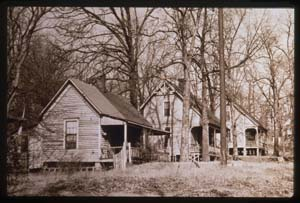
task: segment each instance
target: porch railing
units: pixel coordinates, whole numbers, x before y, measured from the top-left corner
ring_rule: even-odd
[[[201,160],[200,156],[201,158],[201,153],[198,151],[193,151],[191,152],[190,152],[189,156],[189,160],[194,161],[198,161],[196,162],[201,161]]]
[[[201,147],[199,147],[199,150],[194,150],[190,151],[189,158],[189,160],[194,161],[200,161],[202,160],[201,153]],[[219,147],[215,147],[209,146],[209,155],[212,156],[218,157],[220,154],[220,149]]]
[[[122,164],[123,165],[125,164],[122,162],[127,162],[131,163],[134,161],[132,160],[140,159],[141,157],[140,147],[131,147],[131,143],[128,143],[125,150],[125,146],[117,146],[105,147],[101,149],[101,158],[100,156],[101,162],[113,162],[115,167],[119,168]],[[126,161],[125,159],[126,156]]]
[[[131,157],[134,158],[141,158],[140,149],[139,147],[131,147]]]

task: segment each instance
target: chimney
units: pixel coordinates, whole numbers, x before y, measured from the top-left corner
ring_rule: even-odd
[[[104,73],[103,75],[102,75],[96,79],[96,86],[100,91],[104,93],[107,92],[106,85],[106,77]]]

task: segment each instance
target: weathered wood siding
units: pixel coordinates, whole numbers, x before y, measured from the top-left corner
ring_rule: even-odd
[[[176,93],[169,93],[167,97],[162,92],[158,92],[157,94],[153,96],[150,100],[145,106],[143,112],[145,118],[157,128],[165,130],[166,127],[170,127],[172,133],[173,139],[171,137],[169,140],[167,149],[170,155],[180,155],[181,134],[182,126],[183,102]],[[195,111],[191,109],[190,112],[190,125],[191,127],[195,126],[199,126],[200,122],[200,117]],[[164,102],[168,96],[169,98],[170,104],[170,112],[171,110],[170,116],[164,116]],[[154,142],[161,143],[163,139],[159,136],[154,136],[148,141]],[[190,133],[190,138],[193,139],[191,132]]]
[[[99,160],[99,139],[98,135],[99,131],[99,115],[93,109],[70,83],[61,94],[53,105],[48,110],[39,126],[38,130],[42,138],[42,142],[43,160],[50,161],[95,161]],[[64,149],[64,119],[78,119],[79,125],[78,142],[77,149],[68,150]]]

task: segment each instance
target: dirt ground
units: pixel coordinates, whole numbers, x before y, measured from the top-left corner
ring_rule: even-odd
[[[59,172],[35,173],[20,177],[14,184],[8,185],[8,194],[11,196],[158,196],[162,197],[167,196],[194,197],[291,197],[293,194],[293,186],[294,178],[293,163],[289,162],[277,163],[279,162],[257,162],[235,161],[229,162],[226,167],[222,167],[218,161],[205,163],[201,161],[199,169],[195,164],[190,162],[184,163],[175,163],[155,162],[131,166],[124,170],[115,170],[92,172],[58,173]]]

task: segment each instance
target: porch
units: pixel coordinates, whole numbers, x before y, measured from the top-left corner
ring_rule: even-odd
[[[126,164],[136,164],[151,160],[151,154],[147,153],[148,139],[149,135],[161,134],[165,134],[169,132],[162,131],[158,129],[136,125],[132,123],[123,122],[121,125],[103,124],[101,126],[103,140],[101,140],[100,153],[99,161],[102,166],[110,168],[126,168]]]
[[[244,142],[239,144],[238,145],[238,155],[241,156],[263,156],[267,154],[266,147],[265,139],[266,131],[264,128],[263,128],[255,126],[251,127],[245,128],[244,133]],[[229,155],[233,155],[233,150],[232,141],[229,146]]]
[[[189,159],[193,161],[201,161],[202,159],[202,127],[200,126],[196,126],[191,129],[191,135],[189,153]],[[219,158],[220,156],[220,131],[219,127],[213,125],[209,125],[209,148],[208,148],[210,160],[212,161]]]

